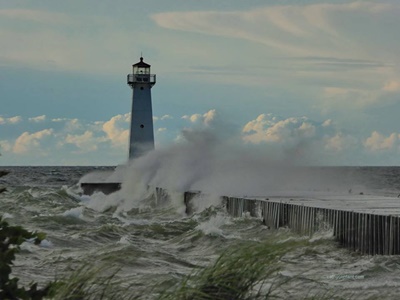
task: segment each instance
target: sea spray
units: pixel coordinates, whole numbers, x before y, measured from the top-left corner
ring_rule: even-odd
[[[319,193],[347,193],[354,183],[355,178],[341,170],[312,167],[308,167],[306,161],[296,160],[291,157],[278,157],[266,148],[264,153],[248,145],[242,145],[229,139],[222,139],[210,129],[203,130],[183,130],[182,139],[179,143],[168,147],[160,148],[130,162],[126,169],[122,185],[127,201],[136,201],[143,196],[143,191],[147,191],[148,186],[164,188],[169,191],[185,192],[194,190],[213,195],[252,196],[264,196],[291,195],[298,196]]]
[[[199,230],[206,235],[209,235],[224,236],[223,231],[221,227],[229,223],[230,221],[228,216],[224,214],[217,214],[214,216],[212,216],[207,220],[203,222],[196,226],[195,230]]]
[[[267,145],[261,150],[243,142],[234,135],[223,135],[226,126],[220,124],[199,129],[183,130],[180,141],[173,145],[159,148],[118,167],[112,173],[96,172],[85,176],[81,181],[103,180],[99,182],[121,182],[121,190],[110,195],[93,195],[88,207],[102,211],[115,206],[117,212],[129,210],[143,206],[143,200],[151,197],[152,189],[157,187],[165,189],[170,193],[182,193],[195,190],[211,195],[216,199],[220,196],[246,196],[250,197],[259,196],[263,197],[276,196],[296,197],[301,196],[310,197],[327,193],[334,194],[346,194],[354,184],[354,178],[340,170],[309,167],[310,161],[302,156],[302,151],[297,151],[298,145],[292,144],[293,149],[276,149]],[[178,210],[182,208],[182,204],[175,203]],[[203,204],[199,209],[205,208]]]
[[[211,194],[198,193],[186,203],[186,212],[190,214],[194,213],[198,213],[201,212],[210,207],[217,207],[222,206],[223,202],[220,196]]]

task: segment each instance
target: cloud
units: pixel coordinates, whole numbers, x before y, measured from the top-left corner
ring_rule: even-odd
[[[174,118],[170,115],[167,114],[160,117],[154,116],[153,117],[153,121],[155,122],[160,120],[162,121],[172,119]]]
[[[0,125],[7,124],[16,124],[22,121],[22,117],[20,116],[16,116],[8,118],[5,118],[0,116]]]
[[[212,11],[170,12],[154,14],[152,18],[159,26],[170,29],[234,38],[244,39],[278,49],[287,53],[308,56],[316,55],[329,57],[336,56],[344,58],[357,57],[357,53],[365,54],[364,44],[373,42],[360,36],[359,32],[350,27],[348,22],[357,14],[357,21],[367,26],[371,18],[382,19],[389,18],[395,20],[396,16],[392,10],[399,11],[400,6],[378,3],[357,1],[352,3],[338,4],[321,4],[274,6],[259,7],[245,11],[232,11],[226,12]],[[375,31],[385,33],[386,30],[384,24],[374,23]],[[368,31],[364,33],[368,36]]]
[[[366,160],[370,164],[368,154],[362,151],[363,147],[360,139],[344,130],[337,127],[335,122],[331,119],[323,121],[315,121],[305,117],[293,117],[283,118],[277,117],[271,114],[261,114],[257,118],[246,123],[242,130],[241,139],[251,148],[255,147],[276,156],[302,164],[321,165],[351,165],[364,164]]]
[[[182,120],[183,119],[190,121],[192,123],[201,123],[207,126],[211,125],[212,122],[216,119],[217,115],[217,113],[215,109],[212,109],[207,112],[203,114],[196,113],[196,114],[182,116]]]
[[[335,161],[334,153],[346,153],[350,157],[354,154],[350,151],[356,151],[359,147],[359,140],[355,137],[345,133],[339,129],[335,128],[334,123],[331,119],[320,122],[313,121],[306,117],[299,117],[279,118],[270,114],[260,114],[257,118],[246,123],[242,130],[242,140],[250,144],[259,145],[263,144],[292,153],[298,157],[306,158],[315,161],[320,158],[324,163]]]
[[[50,120],[53,122],[62,122],[72,120],[68,118],[54,118]]]
[[[42,115],[40,116],[34,117],[27,119],[31,122],[39,123],[40,122],[44,122],[46,119],[46,115]]]
[[[74,135],[68,134],[65,139],[65,142],[68,143],[73,144],[78,147],[81,151],[81,153],[82,153],[90,152],[98,150],[97,145],[98,140],[94,138],[93,132],[89,131],[84,131],[86,132],[81,135]]]
[[[389,92],[396,92],[400,91],[400,80],[393,80],[386,82],[383,88],[384,91]]]
[[[17,138],[13,147],[13,152],[19,154],[25,153],[36,150],[39,150],[41,142],[47,137],[53,135],[53,129],[45,129],[31,134],[27,132],[25,132],[22,134]]]
[[[249,122],[243,127],[243,140],[255,144],[259,144],[264,142],[269,143],[294,143],[303,140],[312,139],[317,136],[317,124],[305,117],[299,118],[290,118],[279,120],[271,115],[261,114],[256,119]],[[324,126],[318,124],[321,129],[326,127],[326,122]]]
[[[173,119],[173,117],[167,114],[168,115],[164,115],[159,119],[162,120]]]
[[[9,141],[5,140],[0,140],[0,155],[3,151],[6,152],[12,151],[12,145]]]
[[[363,108],[368,106],[372,104],[377,104],[381,103],[382,98],[385,94],[379,89],[372,89],[369,87],[363,89],[359,88],[352,88],[330,87],[326,87],[322,96],[324,100],[322,103],[323,110],[327,110],[333,108],[345,109],[356,108]]]
[[[373,152],[398,150],[399,146],[399,142],[400,134],[396,133],[393,133],[388,136],[386,136],[382,134],[377,131],[373,131],[370,137],[369,137],[364,141],[364,145],[366,149]]]
[[[0,9],[0,17],[4,18],[15,19],[21,21],[29,21],[38,23],[51,24],[66,24],[74,22],[68,15],[62,13],[42,11],[40,10],[16,9]]]
[[[204,123],[206,125],[210,125],[215,119],[217,115],[217,113],[215,109],[211,109],[213,110],[210,110],[204,114],[203,113]]]
[[[66,119],[66,125],[65,127],[67,131],[74,131],[81,128],[82,126],[81,122],[76,118],[72,119]]]
[[[323,101],[317,106],[321,107],[322,111],[326,112],[330,110],[344,110],[342,109],[351,110],[363,110],[371,106],[384,106],[392,104],[399,101],[395,93],[400,93],[400,80],[391,80],[387,81],[382,85],[379,79],[377,82],[372,82],[368,85],[356,88],[352,87],[335,87],[331,86],[325,87],[321,98]],[[381,75],[377,74],[377,78]]]
[[[398,97],[393,97],[393,94],[400,92],[400,80],[389,80],[382,86],[380,82],[373,83],[377,86],[365,86],[361,88],[337,87],[325,87],[323,90],[321,107],[323,111],[326,111],[333,108],[338,109],[352,109],[350,108],[361,109],[372,105],[374,106],[387,105],[398,101]]]
[[[275,123],[276,119],[271,114],[265,115],[266,114],[261,114],[254,120],[250,121],[244,126],[243,131],[244,133],[248,133],[255,132],[253,133],[261,132],[263,131],[265,126],[271,126]]]
[[[278,117],[272,114],[261,114],[245,123],[240,132],[230,131],[228,127],[218,115],[214,108],[204,113],[198,113],[187,115],[181,122],[181,129],[188,125],[174,141],[178,144],[187,141],[196,144],[195,138],[205,138],[199,133],[203,130],[212,133],[208,138],[213,137],[224,142],[227,150],[231,145],[244,148],[244,152],[250,149],[279,158],[280,155],[286,159],[292,158],[298,161],[315,164],[374,164],[378,162],[385,164],[386,161],[395,162],[396,155],[400,150],[400,133],[393,133],[386,135],[374,130],[369,137],[359,138],[337,127],[337,123],[333,120],[315,121],[307,117]],[[111,163],[124,160],[129,138],[129,129],[130,113],[116,115],[105,121],[87,122],[83,120],[63,118],[54,122],[66,122],[64,124],[34,132],[20,132],[13,138],[0,140],[0,151],[3,155],[7,154],[8,159],[14,157],[14,164],[20,163],[23,156],[33,158],[35,163],[51,163],[43,158],[45,153],[52,153],[53,163],[61,163],[64,158],[71,162],[75,160],[82,164],[87,163],[89,158],[81,154],[89,152],[91,161],[95,164],[97,158],[99,165],[103,162]],[[159,139],[156,139],[157,148],[168,147],[178,134],[174,128],[159,127],[155,129]],[[47,121],[54,120],[46,116]],[[45,122],[37,125],[45,126]]]
[[[333,122],[331,119],[327,119],[329,120],[325,120],[322,124],[323,127],[327,127],[332,126]]]
[[[325,149],[330,150],[336,152],[342,152],[348,149],[357,147],[358,145],[358,141],[355,137],[341,133],[338,133],[331,137],[327,135],[324,139],[325,147]]]
[[[130,19],[122,17],[117,20],[106,13],[96,14],[91,10],[77,14],[69,11],[64,8],[57,7],[57,11],[66,11],[63,13],[44,9],[0,9],[0,16],[2,23],[0,30],[0,35],[2,39],[2,51],[0,59],[0,63],[15,66],[21,66],[43,70],[52,70],[75,71],[92,74],[101,72],[119,74],[121,73],[121,67],[128,61],[132,59],[131,53],[140,53],[139,46],[131,39],[132,33],[142,41],[140,47],[152,43],[148,35],[135,26],[125,26],[124,20]],[[129,9],[122,13],[128,17],[127,13]],[[122,49],[132,49],[128,53]],[[20,5],[10,5],[16,7]]]
[[[300,96],[304,93],[309,97],[310,87],[315,98],[311,99],[319,104],[315,105],[324,112],[337,109],[356,110],[363,106],[376,105],[388,100],[382,92],[383,83],[390,78],[400,78],[398,66],[400,62],[396,49],[400,49],[400,40],[397,28],[399,24],[400,4],[396,3],[389,4],[376,1],[349,1],[345,3],[326,3],[283,5],[266,5],[245,10],[215,11],[180,11],[152,14],[153,21],[159,26],[166,29],[192,33],[184,36],[205,40],[211,36],[219,36],[212,40],[219,44],[213,50],[213,56],[201,61],[200,57],[193,55],[198,67],[192,70],[195,75],[200,76],[205,80],[244,85],[271,86],[288,90],[296,90]],[[226,48],[226,45],[236,45],[228,52],[220,53],[216,48]],[[398,85],[394,82],[385,86],[385,91],[396,89]],[[238,59],[244,52],[246,57]]]
[[[193,114],[191,115],[186,115],[182,116],[182,119],[188,120],[193,123],[195,123],[199,121],[202,117],[202,115],[200,114]]]
[[[113,146],[118,147],[127,147],[129,139],[129,130],[130,114],[129,113],[125,114],[116,115],[102,125],[102,130],[106,133],[107,137],[111,142]]]

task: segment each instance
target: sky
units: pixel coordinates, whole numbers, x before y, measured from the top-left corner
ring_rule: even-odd
[[[153,114],[156,148],[160,149],[183,142],[185,130],[204,130],[216,133],[221,141],[261,151],[303,152],[311,165],[400,165],[400,0],[364,1],[280,0],[260,1],[225,0],[109,1],[0,0],[0,165],[116,165],[126,162],[128,155],[128,140],[132,90],[126,83],[126,76],[142,54],[158,81],[152,89]]]

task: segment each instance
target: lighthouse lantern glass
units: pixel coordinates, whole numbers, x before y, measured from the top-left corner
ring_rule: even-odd
[[[133,66],[133,74],[145,74],[149,75],[150,73],[150,67],[137,66]]]

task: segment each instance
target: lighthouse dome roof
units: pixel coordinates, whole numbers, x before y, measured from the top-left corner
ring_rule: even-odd
[[[145,68],[152,66],[148,64],[143,61],[143,57],[140,57],[140,62],[137,63],[132,66],[134,67],[136,67]]]

